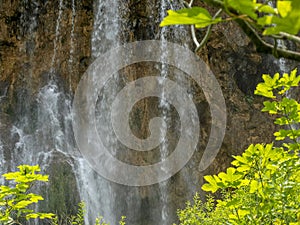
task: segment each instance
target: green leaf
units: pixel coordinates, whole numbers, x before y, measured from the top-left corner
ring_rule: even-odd
[[[51,219],[55,217],[55,214],[51,213],[39,213],[39,218],[44,219]]]
[[[250,210],[238,209],[238,214],[240,218],[242,218],[249,214],[250,214]]]
[[[215,180],[213,176],[207,175],[208,176],[204,176],[204,179],[209,183],[205,183],[202,187],[203,190],[209,192],[215,193],[220,187],[218,185],[216,180]]]
[[[277,2],[277,8],[279,13],[281,17],[285,17],[291,12],[292,8],[292,1],[288,1],[284,0],[285,1],[279,0]]]
[[[21,201],[17,203],[14,207],[14,208],[19,209],[25,208],[29,205],[33,203],[32,201],[24,200],[25,201]]]
[[[265,16],[258,18],[257,22],[258,24],[259,25],[264,26],[271,25],[272,23],[273,16],[271,15],[265,15]]]
[[[241,156],[233,156],[233,158],[237,159],[231,163],[236,166],[237,166],[241,164],[248,164],[249,162],[250,161],[246,158]],[[237,161],[240,163],[235,162]]]
[[[263,102],[263,103],[265,107],[262,110],[262,112],[266,112],[266,111],[270,113],[271,114],[277,114],[278,112],[278,106],[277,102],[274,102],[267,101]]]
[[[270,5],[260,4],[258,2],[257,7],[257,11],[261,13],[274,14],[278,13],[277,12],[277,10],[276,10],[272,7]]]
[[[256,19],[257,18],[257,14],[255,13],[256,9],[258,9],[260,5],[261,4],[256,4],[254,1],[250,0],[236,1],[238,0],[228,0],[224,2],[228,5],[226,6],[235,10],[241,14],[245,14],[252,18],[252,19]]]
[[[221,18],[212,19],[212,17],[206,9],[199,7],[191,7],[193,8],[188,8],[175,11],[173,10],[168,10],[168,16],[165,17],[161,23],[160,26],[176,25],[184,25],[182,24],[188,25],[192,25],[194,24],[196,28],[202,28],[208,26],[212,24],[216,24],[222,20]]]
[[[271,21],[272,26],[268,27],[264,30],[263,35],[269,35],[278,34],[281,32],[285,32],[293,35],[297,35],[299,33],[300,29],[300,18],[299,14],[300,10],[300,5],[298,1],[294,0],[295,1],[277,1],[278,6],[278,10],[280,14],[280,16],[272,16],[272,23]]]
[[[276,96],[274,96],[272,89],[267,85],[264,83],[259,83],[257,86],[255,91],[254,94],[263,96],[269,98],[276,98]]]
[[[33,219],[35,219],[39,217],[40,216],[36,213],[30,213],[32,214],[27,214],[26,216],[26,220]]]
[[[218,176],[222,179],[223,183],[225,181],[229,183],[234,186],[235,186],[235,182],[239,180],[243,177],[243,174],[239,173],[236,173],[236,169],[232,167],[229,167],[226,172],[226,173],[221,172]],[[241,183],[236,183],[236,185],[238,185]]]

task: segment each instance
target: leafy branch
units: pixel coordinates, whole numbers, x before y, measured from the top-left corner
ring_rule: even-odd
[[[45,213],[35,212],[31,207],[44,199],[42,196],[29,192],[32,185],[38,181],[43,182],[48,182],[48,176],[38,173],[40,170],[39,166],[20,165],[18,167],[19,171],[15,172],[11,172],[3,175],[6,180],[12,181],[13,185],[8,186],[2,185],[0,187],[0,224],[4,223],[5,225],[16,224],[22,225],[21,221],[33,219],[54,219],[56,214],[49,213]]]
[[[192,26],[191,31],[193,40],[196,46],[196,51],[202,48],[210,37],[212,26],[215,24],[231,21],[236,21],[245,33],[252,41],[256,46],[258,52],[262,52],[272,54],[276,57],[282,57],[295,60],[300,61],[300,53],[292,49],[288,49],[277,45],[277,40],[289,40],[295,43],[300,43],[300,37],[297,36],[300,30],[300,6],[296,0],[284,1],[277,1],[276,6],[266,3],[257,3],[256,1],[248,0],[242,0],[238,1],[230,0],[203,0],[208,4],[220,8],[213,17],[205,8],[199,7],[193,7],[194,1],[192,0],[188,3],[183,1],[184,8],[176,11],[172,10],[168,10],[168,15],[163,20],[160,25],[163,26],[183,24]],[[207,28],[206,34],[200,42],[197,38],[194,30],[198,28]],[[224,17],[219,17],[222,12],[226,13]],[[274,40],[272,43],[269,39]]]
[[[274,133],[275,139],[282,141],[281,143],[257,144],[251,144],[241,155],[233,156],[232,166],[225,171],[215,175],[208,175],[204,176],[206,183],[202,186],[202,190],[214,193],[221,190],[221,199],[209,197],[207,203],[202,203],[197,194],[194,196],[194,204],[187,203],[186,208],[178,211],[180,225],[209,225],[213,224],[218,225],[228,224],[233,225],[251,225],[264,224],[269,225],[271,224],[300,225],[300,198],[299,194],[300,182],[300,173],[299,142],[300,132],[299,128],[300,120],[300,104],[294,99],[284,97],[285,93],[293,87],[299,86],[300,80],[300,76],[295,68],[290,74],[284,73],[281,77],[278,72],[272,76],[264,74],[262,83],[258,84],[255,94],[271,99],[264,102],[264,107],[262,111],[276,116],[274,123],[283,127],[278,132]],[[298,125],[294,127],[290,124]]]

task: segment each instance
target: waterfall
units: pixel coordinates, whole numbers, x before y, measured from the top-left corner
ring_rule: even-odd
[[[84,159],[79,159],[79,164],[77,174],[81,198],[86,203],[87,209],[87,215],[85,219],[87,224],[92,224],[95,219],[98,215],[102,215],[107,223],[113,224],[117,224],[122,214],[127,217],[127,223],[136,225],[141,224],[145,225],[160,224],[170,224],[176,220],[176,208],[174,205],[174,199],[170,195],[170,190],[174,189],[169,180],[156,184],[148,186],[136,187],[126,186],[111,182],[103,178],[90,168],[88,162]],[[124,40],[120,39],[124,28],[121,24],[127,24],[124,20],[124,16],[129,10],[127,5],[119,1],[114,1],[100,0],[94,6],[94,21],[92,37],[92,56],[95,58],[109,50],[119,45],[123,44]],[[128,151],[121,145],[113,132],[110,122],[110,115],[111,105],[119,91],[124,87],[124,71],[115,75],[106,84],[104,89],[99,94],[97,101],[96,110],[95,114],[98,133],[102,133],[107,134],[103,140],[110,152],[114,157],[118,157],[124,160],[137,160],[135,159],[129,159],[122,151]],[[163,28],[159,33],[153,35],[163,41],[167,41],[171,37],[176,41],[185,45],[188,35],[188,30],[179,28],[175,31],[168,28]],[[169,103],[166,101],[164,91],[162,91],[158,104],[158,108],[160,112],[160,116],[166,123],[168,127],[161,127],[161,133],[170,128],[174,122],[170,117],[172,113]],[[170,145],[167,136],[158,148],[159,160],[164,161],[174,146],[174,143]],[[167,1],[163,0],[157,2],[155,7],[159,8],[159,16],[157,23],[165,16],[166,10],[172,7],[178,7],[178,5],[172,5]],[[154,65],[159,71],[161,77],[160,81],[163,82],[170,77],[174,70],[169,68],[165,63],[160,65]],[[188,178],[184,177],[187,186],[195,187]],[[169,51],[163,43],[161,47],[165,52]],[[109,170],[115,170],[109,165],[107,165]],[[161,58],[163,61],[166,55],[162,55]],[[180,75],[176,78],[180,81]],[[117,61],[118,57],[113,59]]]
[[[2,173],[10,171],[20,164],[39,164],[44,172],[50,171],[61,163],[66,163],[75,175],[75,183],[77,190],[64,190],[64,195],[80,195],[80,200],[85,202],[87,211],[85,219],[85,224],[92,225],[97,217],[102,215],[106,221],[112,225],[116,225],[123,214],[127,217],[127,224],[136,225],[170,224],[176,221],[176,209],[181,200],[183,204],[193,192],[197,186],[188,174],[188,170],[184,168],[174,180],[169,179],[160,183],[141,187],[126,186],[112,182],[102,177],[92,169],[86,159],[80,154],[74,141],[72,126],[72,97],[70,93],[73,88],[64,86],[60,73],[62,63],[61,56],[61,48],[65,40],[62,36],[64,29],[64,21],[68,3],[62,0],[58,0],[59,4],[56,10],[57,17],[53,28],[53,51],[49,61],[48,70],[42,74],[35,92],[29,92],[31,83],[37,83],[34,68],[30,69],[30,79],[22,89],[17,94],[17,103],[14,121],[11,126],[3,126],[7,123],[1,117],[0,126],[0,172]],[[93,59],[113,48],[124,43],[123,33],[127,32],[124,26],[129,20],[125,15],[132,9],[123,1],[98,0],[94,5],[94,18],[91,52]],[[127,150],[118,141],[109,122],[111,104],[118,93],[126,84],[126,72],[122,71],[113,75],[104,91],[99,93],[95,112],[98,131],[107,134],[104,141],[109,148],[112,155],[128,161]],[[69,74],[66,81],[72,84],[73,67],[76,63],[76,11],[77,1],[71,0],[71,25],[68,39],[70,48],[67,59]],[[187,46],[188,31],[182,27],[145,30],[144,33],[149,33],[154,38],[164,41],[173,41]],[[170,104],[165,99],[166,94],[163,89],[160,99],[154,101],[157,105],[154,110],[166,123],[166,127],[161,126],[161,134],[173,127],[177,129],[180,125],[172,116],[173,110]],[[160,71],[155,74],[161,77],[161,84],[171,77],[180,82],[185,81],[179,73],[165,64],[151,64],[146,72]],[[149,161],[165,161],[175,144],[166,136],[154,155],[151,151]],[[157,26],[169,8],[178,8],[177,4],[164,0],[154,2],[149,0],[146,5],[150,5],[150,11],[158,10],[158,18],[153,21]],[[2,131],[6,129],[13,146],[6,146],[5,136]],[[34,26],[39,23],[33,19],[30,39],[35,40]],[[34,58],[35,48],[30,54],[30,63],[35,66]],[[181,189],[192,190],[190,193],[186,193],[178,188],[174,182],[180,182]],[[45,193],[45,206],[50,202],[51,194]],[[141,67],[132,77],[139,78],[139,72],[145,68]],[[132,164],[137,162],[139,157],[132,153],[133,157]],[[6,98],[7,93],[1,94],[0,103]],[[166,45],[162,44],[160,48],[167,52]],[[167,55],[162,54],[161,58],[162,62]],[[136,19],[133,26],[141,22]],[[167,167],[161,169],[167,172]],[[0,177],[0,183],[5,182]],[[180,191],[180,196],[174,196]],[[140,120],[135,123],[142,123]]]
[[[71,26],[70,43],[69,62],[68,60],[69,66],[69,70],[70,74],[73,74],[74,70],[73,71],[74,63],[74,55],[75,51],[74,40],[75,36],[74,38],[75,25],[76,19],[75,21],[76,15],[76,9],[75,0],[72,0],[71,6],[72,8]],[[71,93],[72,89],[72,76],[69,76],[69,90]]]
[[[61,161],[67,160],[69,165],[75,170],[75,164],[69,159],[78,157],[74,151],[74,144],[71,123],[71,115],[70,111],[71,103],[69,99],[56,83],[52,80],[40,89],[32,103],[27,99],[19,106],[24,110],[20,115],[20,120],[13,123],[10,130],[8,132],[7,136],[1,137],[6,139],[0,141],[1,174],[10,171],[15,171],[17,166],[23,164],[34,165],[39,164],[43,173],[47,173],[47,171],[51,171],[53,167],[59,166]],[[49,194],[42,194],[45,199],[45,204],[40,207],[36,206],[36,210],[45,211],[49,200]],[[39,194],[45,187],[41,183],[37,183],[34,188]],[[2,145],[3,141],[7,143],[11,141],[14,144],[9,146]],[[57,174],[50,174],[50,180],[54,179]],[[30,224],[41,224],[37,221],[31,221]],[[2,178],[0,181],[2,185],[4,181]],[[22,97],[29,98],[29,96]],[[60,158],[58,161],[57,156]],[[62,180],[61,182],[66,182]]]
[[[79,153],[74,147],[74,140],[71,122],[71,99],[60,79],[54,72],[57,68],[57,62],[61,59],[57,56],[60,47],[61,33],[61,29],[63,17],[63,0],[59,1],[58,15],[53,32],[53,47],[52,56],[45,67],[47,70],[43,71],[41,78],[36,74],[40,66],[36,61],[36,47],[39,43],[37,30],[40,24],[41,5],[35,1],[25,2],[23,10],[21,15],[22,21],[28,28],[26,31],[28,35],[24,42],[25,51],[22,44],[19,47],[19,52],[26,52],[25,58],[26,69],[20,71],[19,77],[14,77],[18,80],[21,76],[22,81],[21,85],[14,87],[15,84],[11,84],[3,93],[1,89],[0,105],[5,106],[7,98],[17,103],[10,105],[12,112],[8,114],[1,114],[0,121],[0,170],[1,174],[11,171],[15,171],[17,166],[23,164],[35,165],[39,164],[43,173],[47,173],[63,164],[68,165],[75,171],[76,161],[73,160],[79,157]],[[53,210],[48,207],[49,199],[54,197],[47,193],[48,188],[39,183],[33,187],[37,192],[42,193],[46,203],[40,207],[41,211]],[[56,174],[50,173],[50,181],[61,174]],[[29,224],[38,224],[38,221],[33,221]],[[14,91],[13,96],[13,100],[9,91]],[[2,185],[4,181],[1,176],[0,182]],[[74,28],[70,34],[74,36]],[[75,189],[72,194],[77,195]],[[75,7],[73,13],[75,13]]]
[[[274,61],[277,66],[278,64],[279,70],[279,72],[282,76],[282,74],[287,73],[289,74],[291,71],[293,66],[291,64],[288,60],[282,57],[278,59],[275,59]],[[280,48],[286,49],[286,47],[287,41],[280,39],[278,39],[277,41],[276,39],[277,45]],[[293,98],[293,88],[290,88],[285,94],[286,97],[289,98]],[[291,128],[294,130],[298,130],[300,128],[300,124],[291,124]],[[269,1],[268,4],[273,7],[275,6],[274,2],[273,1]],[[298,99],[296,98],[296,100],[300,100]]]
[[[168,185],[169,185],[168,181],[164,181],[159,183],[159,188],[162,207],[161,213],[161,217],[162,219],[161,224],[164,225],[170,224],[171,221],[169,221],[168,214],[168,206],[169,202],[168,197],[169,199],[168,192]],[[165,91],[163,88],[161,95],[159,106],[161,108],[162,112],[162,118],[165,122],[165,124],[169,124],[168,121],[168,111],[170,111],[170,106],[168,102],[165,98]],[[168,141],[167,137],[164,137],[164,139],[160,147],[160,160],[163,161],[168,157]],[[168,65],[162,63],[161,68],[161,72],[160,76],[164,79],[161,80],[162,85],[168,78]],[[160,14],[160,19],[162,20],[166,15],[166,11],[168,8],[168,6],[164,0],[161,1]],[[160,38],[160,40],[164,42],[168,40],[166,38],[168,31],[167,27],[163,27],[161,31]],[[167,129],[167,127],[161,126],[161,134],[164,134]],[[163,42],[161,45],[161,49],[163,49],[166,54],[166,51],[167,51],[166,46]],[[161,56],[161,61],[165,61],[167,56],[163,53]],[[167,168],[162,168],[163,171],[167,172]]]
[[[78,160],[77,177],[81,200],[86,203],[86,211],[85,224],[93,224],[96,217],[104,216],[105,220],[111,224],[117,224],[117,220],[114,208],[114,201],[116,197],[116,193],[113,190],[110,182],[101,177],[90,167],[85,159],[79,158]],[[94,21],[92,37],[92,55],[94,59],[114,46],[119,44],[118,36],[119,28],[118,16],[119,12],[118,1],[101,0],[94,3]],[[114,95],[115,88],[112,88],[112,92],[111,95],[106,95],[102,101],[103,102],[109,102],[109,98]],[[112,139],[109,142],[111,146],[115,146],[116,140]],[[102,113],[98,115],[97,120],[101,120]],[[109,109],[104,107],[102,110],[108,111]],[[103,116],[108,116],[104,114]]]
[[[289,74],[291,72],[292,68],[289,64],[287,60],[284,58],[280,58],[279,60],[278,58],[278,62],[280,73],[281,74],[285,73]],[[299,101],[299,98],[298,100],[296,95],[295,97],[294,91],[295,91],[293,86],[292,88],[287,91],[286,90],[285,96],[290,99],[291,98],[293,98]],[[287,128],[289,129],[298,130],[300,129],[300,124],[298,123],[294,123],[290,125],[291,126]],[[282,40],[278,40],[278,47],[285,48],[286,48],[285,42]],[[298,137],[297,141],[299,142],[300,139]]]
[[[86,203],[87,209],[87,215],[85,219],[87,224],[92,224],[95,219],[98,215],[102,215],[107,223],[116,224],[122,215],[127,216],[127,223],[135,225],[170,224],[176,221],[176,210],[178,202],[174,205],[175,197],[170,194],[170,190],[174,192],[175,188],[169,180],[153,185],[137,187],[130,186],[126,186],[109,181],[98,175],[97,171],[93,171],[85,159],[79,159],[79,164],[77,170],[78,185],[80,192],[81,199]],[[92,55],[95,59],[100,55],[125,42],[121,39],[124,27],[122,24],[126,24],[125,14],[129,11],[128,6],[120,1],[114,1],[100,0],[94,6],[94,21],[92,37]],[[139,158],[134,153],[130,153],[126,147],[121,144],[114,133],[110,120],[111,106],[118,93],[126,84],[126,79],[131,79],[126,76],[126,71],[121,71],[113,75],[110,80],[105,83],[105,88],[98,95],[95,114],[98,134],[106,134],[102,139],[106,148],[108,148],[112,156],[133,163]],[[162,41],[161,48],[166,54],[168,50],[163,41],[171,40],[180,43],[186,46],[188,42],[188,30],[179,27],[176,29],[164,28],[159,31],[153,30],[154,36]],[[164,89],[159,99],[157,107],[161,117],[166,123],[167,127],[161,127],[161,135],[166,130],[170,131],[172,126],[178,128],[180,126],[172,114],[174,114],[170,105],[166,100]],[[145,73],[151,73],[156,68],[159,72],[160,80],[161,84],[172,77],[179,82],[183,81],[182,74],[177,71],[174,76],[174,69],[165,64],[152,65],[152,69],[147,67]],[[164,161],[173,149],[175,143],[170,143],[168,136],[159,144],[157,156],[152,158]],[[178,8],[178,5],[173,5],[164,0],[157,2],[155,7],[159,9],[159,17],[157,23],[165,16],[167,8]],[[178,179],[181,184],[194,191],[197,185],[194,184],[190,176],[181,176]],[[165,61],[167,55],[161,54],[161,61]],[[109,171],[114,171],[113,165],[107,165]],[[182,197],[184,202],[189,194],[185,193]],[[183,168],[183,174],[188,175],[187,170]],[[168,168],[160,168],[167,173]],[[137,79],[141,75],[137,74],[137,77],[131,75]],[[113,61],[119,61],[118,56]],[[96,77],[102,74],[92,74]],[[142,123],[138,120],[133,123]],[[132,72],[137,67],[133,67]],[[130,154],[134,157],[129,158]],[[154,160],[145,158],[150,161]],[[149,113],[145,111],[142,113]]]
[[[58,17],[56,22],[55,33],[55,39],[53,44],[54,44],[53,50],[53,54],[50,69],[51,67],[51,69],[52,74],[55,67],[56,59],[58,44],[60,40],[60,29],[61,23],[63,12],[63,0],[59,0],[59,8]]]
[[[277,63],[279,66],[280,73],[289,73],[290,67],[289,69],[288,63],[286,59],[281,57],[282,58],[279,58]],[[281,48],[285,49],[286,47],[284,40],[279,39],[278,41],[277,39],[277,44],[279,48]]]
[[[14,125],[11,130],[11,135],[18,137],[18,141],[15,144],[14,149],[12,152],[12,158],[11,162],[14,163],[14,168],[21,163],[33,164],[37,163],[46,167],[49,163],[49,155],[53,152],[59,152],[64,155],[72,153],[73,149],[70,122],[71,124],[70,109],[70,101],[65,97],[64,93],[59,90],[56,84],[51,82],[42,88],[40,90],[37,97],[37,107],[36,111],[37,117],[34,122],[35,124],[30,120],[29,115],[24,114],[24,120]]]

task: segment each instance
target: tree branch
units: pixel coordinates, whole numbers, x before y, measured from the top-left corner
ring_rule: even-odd
[[[300,37],[293,35],[283,32],[280,32],[280,36],[281,34],[284,38],[285,37],[290,40],[300,43]]]
[[[196,36],[195,27],[196,26],[192,25],[191,28],[192,39],[196,46],[195,51],[196,52],[204,46],[207,42],[211,33],[212,27],[212,25],[209,25],[207,29],[206,33],[201,42],[200,44]],[[184,1],[183,3],[187,8],[191,8],[194,1],[195,0],[192,0],[188,3]],[[212,19],[215,19],[221,14],[222,10],[223,9],[219,9],[215,15],[214,15]]]
[[[244,20],[241,19],[237,19],[235,20],[245,33],[251,40],[254,43],[256,47],[257,52],[271,54],[278,58],[282,57],[293,60],[300,61],[300,52],[298,52],[281,48],[276,48],[275,50],[275,45],[270,44],[264,41],[253,27],[248,23]],[[219,0],[204,0],[207,4],[223,9],[225,8],[224,4],[225,3]],[[300,43],[300,37],[282,32],[281,31],[280,35],[293,41],[298,42]]]
[[[200,49],[205,45],[208,40],[211,33],[212,27],[214,25],[209,25],[207,29],[206,33],[200,44],[196,47],[195,52],[199,51],[199,49]],[[215,18],[220,15],[222,11],[222,9],[219,9],[213,17],[213,19],[217,19]]]
[[[236,21],[245,33],[251,40],[255,45],[256,47],[257,52],[265,53],[274,55],[277,58],[283,57],[287,59],[290,59],[300,61],[300,52],[293,51],[281,48],[282,47],[277,47],[263,40],[253,27],[247,22],[243,20],[239,19],[236,20]]]

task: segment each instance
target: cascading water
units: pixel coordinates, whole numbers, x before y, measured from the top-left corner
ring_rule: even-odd
[[[58,77],[55,71],[58,62],[57,55],[61,39],[60,34],[63,12],[63,0],[59,0],[59,7],[58,16],[55,27],[55,35],[53,43],[54,47],[52,56],[48,66],[50,67],[49,72],[46,71],[37,91],[33,92],[36,82],[36,74],[34,74],[39,65],[34,61],[35,57],[36,31],[39,23],[38,18],[40,14],[41,5],[35,1],[30,2],[29,7],[30,12],[24,11],[21,18],[27,18],[30,22],[28,31],[30,40],[26,40],[26,53],[28,54],[29,68],[22,74],[26,79],[23,86],[19,87],[19,91],[15,93],[17,101],[16,107],[14,109],[14,121],[9,121],[12,125],[6,128],[3,136],[0,135],[0,152],[2,155],[0,158],[0,174],[10,171],[15,170],[18,165],[23,164],[35,165],[39,164],[44,172],[51,171],[53,167],[61,166],[65,159],[71,167],[75,171],[74,159],[78,157],[78,152],[74,150],[74,140],[71,122],[71,102],[70,97],[64,86],[59,84]],[[48,194],[44,195],[47,202],[44,206],[42,210],[48,210],[49,198]],[[9,123],[4,121],[1,114],[0,126]],[[36,184],[35,188],[44,190],[46,188]],[[8,94],[4,92],[3,99],[7,98]],[[52,179],[59,174],[50,174]],[[33,221],[29,224],[38,224],[38,221]],[[55,156],[61,157],[61,161],[59,160]],[[5,182],[1,177],[1,183]],[[24,20],[23,23],[29,23]]]
[[[280,71],[281,74],[285,73],[289,74],[290,73],[292,68],[291,65],[289,65],[287,60],[284,58],[280,58],[279,60],[278,58],[278,63]],[[295,94],[293,92],[293,88],[290,88],[285,94],[287,98],[295,98]],[[291,123],[289,128],[293,129],[294,130],[299,130],[300,126],[300,124],[295,123]],[[278,40],[278,47],[284,48],[285,49],[286,47],[285,42],[282,40]],[[297,101],[297,96],[296,99]]]
[[[159,187],[162,205],[161,217],[162,219],[162,225],[165,225],[170,223],[168,220],[168,181],[164,181],[159,183]],[[161,108],[162,112],[162,118],[166,123],[164,124],[168,124],[168,112],[170,109],[169,103],[165,100],[165,91],[163,88],[161,95],[160,103],[159,107]],[[160,160],[163,161],[167,158],[168,154],[168,141],[166,136],[160,146]],[[167,65],[163,63],[161,67],[161,77],[163,78],[160,83],[164,83],[167,78],[168,74],[168,69]],[[167,5],[165,1],[161,1],[160,14],[160,19],[162,20],[166,15]],[[164,42],[166,41],[166,40],[165,36],[167,32],[167,28],[163,27],[161,31],[160,40]],[[166,57],[167,57],[166,54],[162,54],[161,59],[161,61],[165,61]],[[161,134],[163,134],[165,129],[167,131],[167,127],[162,126],[161,129]],[[161,47],[165,51],[166,47],[162,42]],[[167,170],[167,168],[162,168],[163,172]]]
[[[1,173],[7,172],[20,164],[40,164],[44,172],[56,166],[57,158],[63,158],[75,173],[77,187],[81,200],[85,202],[87,211],[85,220],[86,224],[93,224],[97,216],[102,215],[108,223],[112,225],[117,224],[122,214],[127,217],[127,224],[137,225],[170,224],[176,220],[175,215],[178,202],[170,193],[170,189],[176,193],[173,183],[169,180],[154,185],[142,187],[129,187],[111,182],[98,175],[96,171],[92,170],[85,159],[81,156],[75,145],[71,123],[72,119],[70,89],[60,83],[59,70],[62,63],[60,59],[61,55],[60,49],[64,40],[61,36],[67,3],[62,0],[58,0],[57,19],[54,26],[53,50],[48,70],[36,93],[19,93],[19,104],[17,110],[17,118],[10,130],[10,138],[14,140],[14,147],[8,152],[5,148],[5,141],[0,138]],[[92,38],[92,57],[95,58],[112,48],[125,42],[121,38],[126,20],[124,15],[130,11],[126,3],[119,1],[100,0],[95,4],[94,23]],[[119,78],[119,74],[116,74],[109,83],[108,87],[99,95],[95,114],[97,119],[98,129],[108,134],[105,142],[109,147],[113,156],[123,155],[118,151],[120,144],[114,135],[112,127],[108,124],[110,105],[118,92],[124,85],[124,80]],[[69,71],[68,82],[72,84],[73,65],[75,65],[76,37],[75,33],[76,9],[76,0],[71,0],[71,26],[69,36],[70,51],[67,59]],[[171,37],[177,42],[186,44],[188,35],[186,30],[177,28],[171,32],[168,27],[161,30],[140,31],[153,33],[153,37],[165,41]],[[164,99],[165,94],[163,90],[157,107],[161,117],[166,123],[168,127],[163,127],[161,133],[169,129],[174,121],[170,117],[172,109],[168,102]],[[166,0],[154,2],[146,1],[145,5],[151,5],[153,11],[159,9],[157,23],[164,17],[167,9],[175,6]],[[167,137],[159,147],[158,156],[153,157],[163,161],[168,155],[173,145]],[[158,68],[161,81],[168,78],[173,71],[166,64],[152,66]],[[180,175],[176,179],[183,183],[184,188],[191,188],[195,187],[188,178],[190,176]],[[34,69],[32,69],[28,85],[34,82]],[[51,195],[46,193],[45,200],[50,202]],[[34,66],[34,49],[33,47],[31,61]],[[76,195],[76,190],[64,190]],[[168,51],[162,43],[161,47],[164,51]],[[182,173],[187,175],[187,170],[183,169]],[[180,77],[174,76],[180,83]],[[182,202],[187,199],[181,196]],[[132,24],[138,24],[139,20]],[[35,34],[31,34],[33,40]],[[0,120],[0,126],[4,122]],[[161,60],[166,56],[162,55]]]
[[[54,51],[53,54],[50,69],[51,67],[51,71],[49,72],[53,72],[54,68],[55,68],[56,58],[58,46],[57,46],[60,41],[60,29],[62,17],[63,11],[63,0],[59,0],[59,6],[58,17],[56,22],[55,33],[54,48],[53,46]]]
[[[1,159],[9,158],[9,161],[3,161],[0,163],[6,166],[1,168],[1,173],[13,170],[20,164],[25,164],[34,165],[39,164],[44,172],[49,170],[55,164],[56,166],[60,164],[54,160],[54,155],[68,159],[75,156],[74,151],[74,145],[71,126],[70,108],[71,102],[53,81],[41,88],[36,98],[35,103],[34,115],[32,115],[33,112],[29,110],[22,113],[22,120],[21,120],[13,125],[10,131],[12,140],[16,140],[10,151],[10,155],[1,157]],[[75,169],[71,159],[68,164]],[[23,107],[31,108],[31,106],[25,103]],[[37,221],[33,221],[29,224],[39,224]],[[49,200],[49,196],[45,195],[46,202]],[[42,187],[38,185],[34,187],[38,189]],[[54,174],[52,174],[51,179],[53,179]],[[4,150],[0,149],[2,154]]]
[[[132,187],[121,185],[108,181],[100,176],[94,171],[88,167],[88,163],[84,159],[80,160],[79,177],[79,187],[82,200],[86,202],[88,214],[85,222],[91,224],[97,215],[102,214],[106,221],[111,224],[116,224],[122,215],[126,215],[128,224],[170,224],[176,220],[175,217],[176,210],[174,206],[174,199],[169,195],[170,189],[174,188],[168,180],[158,184],[144,187]],[[121,36],[123,27],[120,23],[127,24],[124,21],[124,16],[129,10],[127,5],[119,1],[112,2],[101,0],[95,4],[94,24],[94,28],[92,36],[92,54],[95,58],[114,47],[122,44]],[[106,121],[110,121],[110,107],[117,93],[122,89],[124,80],[119,78],[120,74],[117,74],[108,82],[107,87],[98,97],[98,101],[95,114],[99,133],[103,133],[107,134],[103,140],[114,157],[126,158],[123,153],[118,150],[123,148],[116,138],[111,125]],[[168,127],[163,127],[161,133],[170,128],[172,122],[169,118],[171,114],[169,103],[165,100],[164,91],[162,91],[158,107],[160,112],[160,116],[168,125]],[[187,31],[183,29],[170,34],[169,28],[164,28],[154,37],[159,37],[160,40],[165,41],[171,36],[180,42],[184,43],[188,36]],[[172,145],[170,145],[167,136],[159,148],[159,157],[162,162],[166,159],[171,149]],[[155,7],[159,8],[159,13],[158,22],[165,16],[166,10],[172,6],[169,2],[163,0],[156,3]],[[162,64],[161,66],[153,66],[160,70],[161,82],[165,79],[169,78],[171,72],[167,65]],[[166,53],[166,47],[163,43],[161,47]],[[162,60],[166,56],[162,55]],[[186,180],[188,184],[191,181]],[[140,123],[136,120],[135,123]],[[108,169],[113,170],[113,168]]]
[[[36,108],[37,117],[34,125],[32,125],[32,121],[29,121],[28,115],[24,115],[24,118],[28,119],[26,122],[22,121],[14,126],[11,131],[12,136],[17,136],[19,141],[15,143],[15,148],[12,152],[12,163],[17,163],[12,167],[16,167],[16,164],[25,163],[33,164],[37,163],[46,167],[49,164],[50,154],[57,151],[63,154],[71,153],[73,149],[72,144],[73,142],[70,136],[68,137],[71,133],[70,127],[71,117],[69,117],[70,113],[70,102],[58,88],[57,84],[51,82],[42,88],[38,94],[37,99],[37,110]]]
[[[72,0],[72,14],[71,25],[72,23],[70,38],[70,50],[68,63],[69,65],[69,70],[70,74],[73,74],[74,70],[73,71],[74,63],[74,56],[75,48],[74,41],[75,36],[74,35],[75,27],[76,9],[75,0]],[[69,76],[69,90],[71,93],[72,89],[72,76]]]
[[[84,158],[78,159],[78,169],[77,173],[78,183],[81,199],[86,203],[87,211],[85,219],[86,224],[94,224],[95,218],[101,215],[104,216],[105,220],[112,224],[117,224],[116,215],[114,215],[114,199],[116,198],[116,194],[112,189],[110,182],[99,176],[96,172],[89,167],[88,162]],[[118,1],[102,0],[98,2],[95,2],[94,7],[95,10],[94,15],[94,21],[92,37],[92,56],[95,58],[115,45],[119,44],[118,36],[119,32],[118,21]],[[111,146],[115,146],[116,140],[112,139],[109,142]],[[115,90],[113,87],[111,95],[108,95],[107,98],[110,98]],[[101,100],[106,103],[109,99],[105,99]],[[101,110],[107,111],[110,109],[105,108]],[[101,120],[101,113],[99,119]]]

